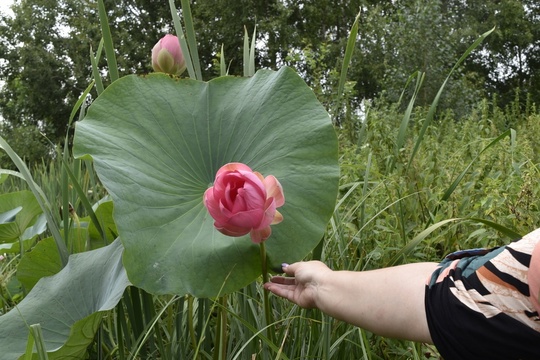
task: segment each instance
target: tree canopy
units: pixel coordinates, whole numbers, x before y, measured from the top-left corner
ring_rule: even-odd
[[[197,0],[191,4],[205,80],[217,76],[221,45],[231,75],[242,75],[242,53],[244,28],[252,35],[256,25],[257,47],[256,68],[277,69],[285,65],[292,66],[316,92],[324,103],[324,92],[331,92],[337,79],[348,34],[356,16],[360,12],[359,34],[349,76],[354,85],[349,94],[353,106],[358,106],[362,100],[383,98],[396,103],[410,75],[417,71],[425,72],[426,80],[417,101],[418,105],[429,104],[455,62],[479,35],[496,26],[494,33],[462,65],[445,91],[441,106],[457,112],[465,111],[484,98],[497,96],[499,106],[503,106],[514,98],[517,90],[534,102],[540,102],[540,88],[534,85],[540,81],[540,4],[533,0],[500,0],[496,1],[448,0],[429,1],[409,0],[382,2],[371,0],[271,0],[267,1]],[[12,6],[13,16],[0,14],[0,80],[3,84],[0,90],[0,134],[14,144],[15,150],[29,161],[37,161],[48,152],[44,135],[55,144],[64,138],[72,107],[91,80],[90,52],[96,52],[101,37],[96,0],[16,0]],[[119,68],[121,74],[150,72],[150,50],[160,37],[174,31],[168,5],[162,2],[139,0],[105,0]],[[102,60],[98,65],[106,75],[106,63]],[[8,161],[0,156],[0,166],[7,166]]]

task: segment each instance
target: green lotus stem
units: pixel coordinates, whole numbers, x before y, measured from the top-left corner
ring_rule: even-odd
[[[273,322],[269,299],[269,291],[265,289],[263,291],[263,296],[265,316],[267,331],[266,331],[268,339],[273,343],[274,341],[274,335],[272,330],[271,332],[270,326]],[[269,281],[268,274],[267,259],[266,252],[265,243],[264,241],[260,243],[260,252],[262,267],[262,272],[263,284]]]
[[[216,328],[216,342],[219,344],[216,350],[214,355],[214,359],[218,360],[222,360],[227,358],[227,301],[227,294],[219,298],[219,310],[218,325]]]
[[[195,334],[194,324],[193,320],[194,312],[193,305],[194,297],[190,295],[187,295],[188,305],[188,313],[187,317],[188,323],[189,332],[193,349],[195,350],[199,347],[197,347],[197,342]]]

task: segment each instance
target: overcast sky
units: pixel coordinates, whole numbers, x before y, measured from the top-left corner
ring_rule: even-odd
[[[2,12],[3,13],[7,13],[11,14],[11,10],[9,8],[13,2],[13,0],[0,0],[0,9]]]

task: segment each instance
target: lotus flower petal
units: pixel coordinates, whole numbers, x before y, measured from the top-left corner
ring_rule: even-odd
[[[284,217],[275,209],[284,204],[283,190],[277,179],[271,175],[265,178],[260,173],[252,171],[250,167],[241,163],[230,163],[221,167],[217,172],[213,186],[206,190],[204,196],[204,203],[213,219],[217,230],[228,236],[242,236],[250,233],[253,243],[259,243],[267,239],[271,233],[270,225],[279,223]]]

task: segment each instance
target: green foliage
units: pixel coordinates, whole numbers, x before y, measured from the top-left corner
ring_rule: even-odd
[[[121,242],[117,241],[107,247],[77,255],[72,255],[67,266],[55,275],[43,279],[35,285],[33,290],[12,310],[0,317],[0,344],[2,348],[1,359],[15,359],[22,354],[21,349],[25,348],[29,325],[40,324],[43,333],[44,345],[52,359],[83,358],[87,348],[94,338],[94,334],[99,326],[103,312],[110,310],[118,303],[126,287],[130,285],[121,262],[122,249]]]
[[[397,136],[396,121],[397,114],[385,108],[380,109],[372,108],[367,119],[366,136],[362,148],[345,146],[342,158],[342,173],[344,190],[348,190],[354,184],[367,182],[368,186],[356,186],[363,192],[347,194],[353,210],[355,203],[367,201],[365,193],[373,198],[370,203],[377,206],[357,206],[355,213],[348,210],[340,221],[346,223],[347,235],[359,247],[375,247],[400,249],[430,224],[453,218],[486,219],[523,234],[538,226],[537,206],[530,201],[532,194],[539,190],[530,184],[530,175],[537,173],[538,155],[533,153],[530,143],[534,141],[537,116],[531,116],[516,131],[516,138],[505,137],[490,148],[486,147],[501,134],[492,121],[494,113],[486,112],[480,117],[475,112],[465,122],[455,122],[451,115],[447,115],[428,128],[424,136],[421,150],[412,164],[406,164],[413,148],[413,142],[426,114],[421,108],[417,108],[412,120],[415,125],[411,139],[401,151],[395,168],[390,167],[394,145],[389,139]],[[487,229],[476,221],[461,221],[449,224],[431,235],[428,243],[419,251],[406,258],[404,262],[426,259],[436,260],[446,253],[459,248],[500,245],[500,234],[494,229]],[[462,180],[448,199],[442,200],[454,181],[466,168],[472,160],[472,165],[464,174]],[[374,267],[378,267],[391,261],[388,256]],[[356,164],[371,164],[370,170]],[[368,173],[370,178],[364,179],[362,175]],[[378,258],[384,252],[377,250]]]
[[[62,268],[62,264],[53,238],[48,238],[40,241],[37,245],[33,247],[31,251],[21,258],[17,268],[17,278],[24,287],[25,291],[30,291],[39,280],[44,277],[51,276],[59,272]]]
[[[38,217],[42,213],[41,209],[33,194],[29,191],[8,193],[0,195],[0,244],[5,243],[12,243],[21,240],[25,240],[29,237],[24,235],[25,231],[35,223]]]
[[[52,151],[50,146],[41,132],[39,127],[33,124],[16,124],[14,128],[9,124],[0,121],[0,134],[6,138],[10,139],[10,143],[16,153],[28,163],[35,164],[39,164],[45,159],[49,158]],[[9,169],[15,169],[15,168],[6,153],[2,151],[0,154],[0,166]]]

